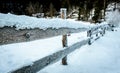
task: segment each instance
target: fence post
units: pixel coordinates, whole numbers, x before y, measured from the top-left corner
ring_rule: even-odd
[[[106,28],[105,27],[103,28],[102,29],[101,35],[104,36]]]
[[[87,37],[90,37],[89,41],[88,42],[89,45],[91,45],[91,32],[92,33],[90,29],[88,32],[87,30]]]
[[[63,47],[67,47],[67,35],[63,35],[62,38],[62,43]],[[62,64],[65,65],[67,65],[67,56],[65,56],[62,60]]]
[[[105,34],[105,32],[106,28],[103,29],[103,34]]]
[[[62,44],[63,48],[66,47],[67,47],[67,35],[66,34],[62,36]],[[66,8],[62,8],[60,9],[61,13],[61,17],[62,19],[66,19]],[[67,54],[62,60],[62,64],[65,65],[67,65]]]

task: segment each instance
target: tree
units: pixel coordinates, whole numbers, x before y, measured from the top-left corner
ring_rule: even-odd
[[[26,8],[27,13],[30,15],[37,13],[39,13],[43,12],[42,4],[41,6],[39,3],[39,2],[34,3],[30,2]]]
[[[31,0],[27,0],[23,1],[19,0],[0,0],[0,6],[1,4],[0,11],[1,12],[5,13],[12,12],[15,14],[23,14],[32,15],[34,13],[44,12],[45,13],[49,12],[52,15],[50,15],[51,17],[54,13],[51,12],[58,11],[59,11],[61,7],[63,7],[67,8],[67,12],[70,13],[74,8],[77,9],[79,8],[79,16],[78,18],[79,20],[82,19],[81,15],[85,16],[83,18],[83,20],[88,20],[88,19],[90,16],[90,11],[94,9],[96,10],[101,9],[99,10],[101,13],[101,10],[104,10],[104,17],[105,15],[105,11],[108,4],[112,2],[115,2],[115,7],[116,5],[116,3],[120,1],[118,0],[33,0],[35,1]],[[93,18],[95,20],[94,18],[97,18],[96,12],[95,15]],[[94,11],[97,12],[99,11]],[[99,9],[96,9],[97,8]],[[99,19],[99,16],[98,17]]]
[[[54,7],[52,3],[50,3],[50,17],[53,17],[55,11]]]
[[[92,20],[96,23],[101,19],[102,15],[101,10],[102,12],[103,6],[104,8],[103,0],[99,1],[100,0],[96,1],[95,0],[94,7],[95,11],[94,12],[94,17],[93,15]]]

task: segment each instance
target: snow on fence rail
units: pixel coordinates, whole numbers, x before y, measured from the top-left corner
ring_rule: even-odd
[[[94,27],[96,28],[91,28],[91,29],[87,31],[87,36],[89,37],[85,40],[83,40],[79,42],[77,42],[70,46],[64,47],[66,49],[62,50],[61,50],[52,54],[45,57],[37,61],[36,61],[31,65],[26,66],[18,69],[10,72],[11,73],[35,73],[39,71],[45,67],[49,65],[54,63],[63,58],[70,53],[79,48],[83,46],[84,45],[88,44],[91,45],[92,44],[91,41],[91,39],[92,41],[94,36],[92,35],[97,35],[95,34],[99,35],[94,37],[97,38],[101,36],[102,34],[102,37],[105,33],[106,28],[103,24],[102,26]]]
[[[45,30],[37,28],[33,29],[26,29],[16,30],[16,28],[14,27],[10,27],[7,26],[0,28],[0,45],[9,44],[13,43],[26,42],[39,39],[42,39],[55,36],[62,35],[70,33],[74,33],[79,32],[86,31],[89,29],[85,28],[80,28],[76,29],[72,28],[63,28],[55,29],[49,28]]]

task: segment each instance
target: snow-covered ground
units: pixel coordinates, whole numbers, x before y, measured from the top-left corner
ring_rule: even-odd
[[[120,41],[119,37],[120,37],[119,31],[120,33],[120,28],[116,28],[116,31],[112,32],[113,31],[107,31],[105,35],[91,45],[86,45],[77,50],[72,53],[68,55],[68,65],[66,66],[61,65],[61,61],[59,61],[56,63],[45,68],[38,72],[39,73],[119,73],[120,71],[120,53],[119,55],[120,49]],[[6,73],[8,72],[16,69],[29,64],[32,64],[34,61],[51,54],[62,49],[62,44],[61,42],[62,38],[61,36],[58,36],[54,37],[46,39],[33,41],[25,43],[21,43],[4,45],[0,46],[0,58],[1,56],[0,63],[0,73]],[[76,42],[81,40],[86,39],[86,32],[83,32],[81,33],[70,34],[72,35],[68,37],[68,45],[71,45]]]
[[[54,64],[49,66],[38,72],[39,73],[120,73],[120,40],[120,36],[119,31],[120,33],[120,28],[115,29],[118,30],[113,32],[111,31],[107,32],[104,37],[102,37],[91,45],[87,45],[82,47],[83,48],[78,49],[72,53],[68,55],[68,65],[65,66],[61,65],[61,61],[58,62]]]
[[[57,36],[55,37],[50,38],[46,39],[33,41],[32,42],[22,43],[13,44],[5,45],[0,46],[0,54],[1,52],[0,57],[3,59],[0,59],[0,73],[5,73],[9,71],[14,70],[18,68],[22,67],[29,64],[33,64],[31,63],[37,60],[53,53],[63,49],[62,46],[62,36]],[[80,33],[70,34],[72,35],[68,37],[68,45],[70,45],[78,41],[82,40],[86,38],[86,32],[82,32],[84,33]]]
[[[37,60],[53,53],[62,49],[62,41],[61,43],[62,37],[60,36],[56,36],[58,37],[54,37],[46,39],[40,40],[29,42],[13,44],[5,45],[0,46],[0,57],[3,59],[0,59],[0,72],[5,73],[16,69],[32,63]],[[33,28],[47,29],[48,28],[59,28],[63,27],[72,28],[87,28],[95,26],[87,22],[81,22],[75,21],[68,19],[69,20],[57,19],[52,19],[38,18],[26,16],[25,15],[19,16],[11,14],[4,14],[0,13],[0,27],[9,26],[11,27],[16,26],[16,29]],[[74,36],[69,37],[68,44],[69,45],[73,44],[74,42],[81,41],[77,39],[81,39],[82,41],[85,37],[86,35],[85,31],[83,35],[83,33],[78,34],[74,34]],[[77,38],[76,40],[74,39]],[[81,38],[82,36],[82,39]]]
[[[4,45],[0,46],[0,54],[1,52],[0,57],[3,59],[0,59],[0,73],[4,73],[14,70],[18,68],[20,68],[24,66],[29,64],[29,65],[33,63],[33,62],[42,58],[58,51],[63,49],[62,46],[62,36],[58,36],[54,37],[46,39],[39,40],[28,42],[13,44]],[[76,42],[81,40],[86,39],[86,32],[81,32],[83,33],[75,33],[70,35],[72,36],[68,36],[68,45],[71,45]]]

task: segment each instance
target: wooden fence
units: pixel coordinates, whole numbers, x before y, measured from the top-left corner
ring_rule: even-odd
[[[90,29],[87,29],[87,31],[85,30],[87,33],[87,37],[89,37],[85,40],[83,40],[79,42],[77,42],[70,46],[66,46],[65,45],[64,50],[61,50],[52,54],[41,59],[37,61],[36,61],[31,65],[25,66],[16,70],[9,72],[12,73],[35,73],[39,71],[45,67],[58,61],[61,60],[61,59],[67,57],[65,56],[77,49],[83,46],[84,45],[89,44],[90,46],[93,42],[94,41],[96,40],[105,34],[106,26],[104,25],[99,25],[101,26],[94,27]]]

